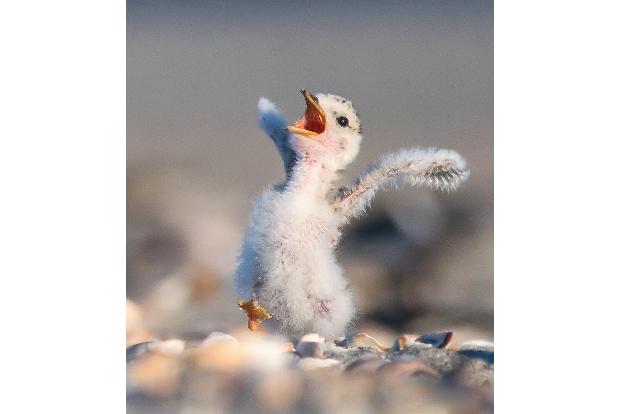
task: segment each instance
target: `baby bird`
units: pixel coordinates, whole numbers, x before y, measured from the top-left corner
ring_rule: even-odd
[[[235,275],[237,293],[243,301],[257,303],[273,315],[266,323],[279,332],[294,337],[310,332],[334,338],[344,334],[355,313],[352,293],[335,256],[335,249],[340,240],[342,227],[352,219],[363,214],[379,189],[404,185],[423,186],[443,190],[455,189],[468,177],[469,172],[462,157],[450,149],[406,149],[382,156],[348,187],[336,189],[335,184],[340,172],[357,157],[362,139],[360,119],[350,100],[331,94],[312,94],[302,89],[306,105],[305,114],[291,126],[269,100],[262,97],[258,104],[260,125],[276,145],[283,160],[286,174],[285,181],[262,193],[255,201]]]

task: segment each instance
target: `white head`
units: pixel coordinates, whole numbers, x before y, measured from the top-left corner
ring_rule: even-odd
[[[344,168],[355,159],[359,151],[362,138],[360,121],[357,114],[350,101],[332,94],[319,94],[315,96],[303,89],[301,91],[305,98],[307,107],[304,115],[294,124],[286,129],[292,134],[291,141],[291,146],[300,158],[304,159],[308,158],[320,162],[327,168],[336,171]]]

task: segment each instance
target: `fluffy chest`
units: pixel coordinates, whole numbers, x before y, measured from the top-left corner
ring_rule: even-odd
[[[262,222],[260,237],[267,248],[277,249],[281,248],[310,250],[311,249],[333,249],[340,235],[338,220],[332,207],[325,198],[304,194],[286,193],[288,194],[273,194],[258,209],[256,218]]]
[[[326,200],[309,196],[290,195],[284,198],[276,210],[277,212],[275,224],[275,236],[292,242],[310,246],[315,244],[315,247],[326,246],[331,245],[331,239],[338,234],[338,226],[333,209],[328,204]]]

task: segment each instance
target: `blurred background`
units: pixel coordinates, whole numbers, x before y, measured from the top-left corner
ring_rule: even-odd
[[[269,185],[283,180],[282,164],[275,149],[257,126],[256,102],[263,95],[277,103],[291,121],[302,114],[305,106],[298,89],[339,94],[352,100],[362,118],[364,139],[359,158],[348,169],[343,180],[349,180],[382,153],[412,146],[435,146],[455,149],[469,161],[472,177],[456,193],[444,194],[409,189],[380,193],[368,215],[347,228],[338,255],[353,288],[361,314],[356,329],[390,337],[396,333],[453,330],[464,339],[493,337],[493,1],[316,1],[308,2],[149,1],[129,0],[127,4],[127,296],[142,308],[151,330],[161,337],[202,337],[214,330],[228,330],[245,324],[245,317],[236,307],[231,277],[253,198]]]

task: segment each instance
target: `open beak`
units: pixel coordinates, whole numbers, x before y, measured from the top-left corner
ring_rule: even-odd
[[[286,128],[287,131],[310,138],[324,132],[326,125],[326,114],[322,107],[319,104],[317,98],[306,90],[302,89],[301,92],[305,99],[307,107],[303,116],[294,124]]]

